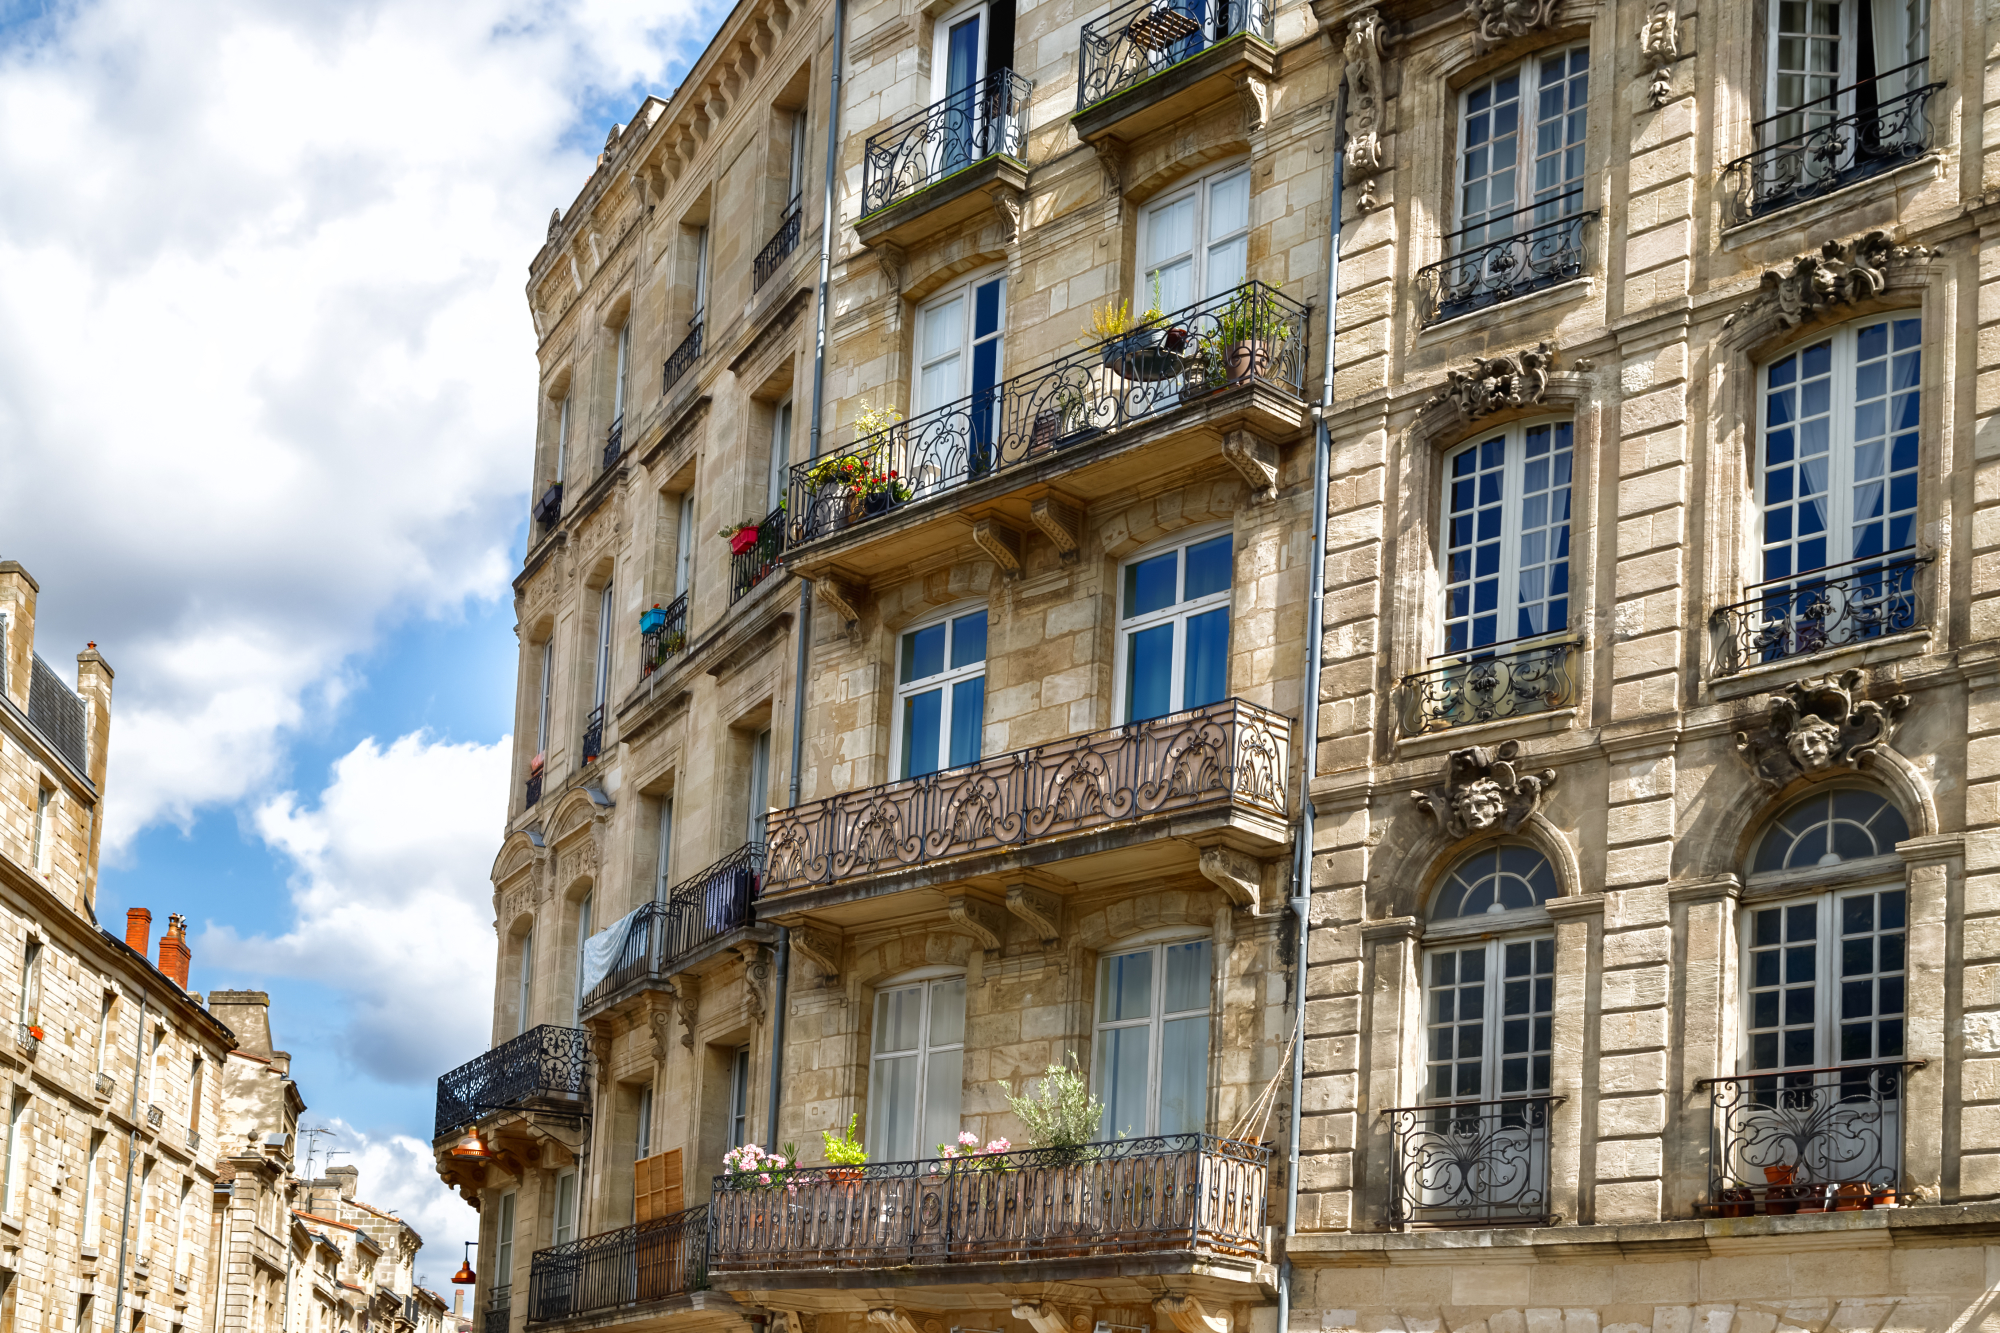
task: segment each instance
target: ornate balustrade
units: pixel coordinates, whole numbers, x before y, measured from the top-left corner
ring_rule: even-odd
[[[1515,641],[1429,659],[1436,665],[1404,677],[1402,729],[1407,736],[1570,706],[1577,701],[1577,661],[1581,640],[1570,636],[1553,640],[1546,638]]]
[[[1900,1192],[1908,1076],[1925,1062],[1913,1061],[1823,1068],[1702,1080],[1711,1095],[1710,1188],[1700,1212],[1724,1217],[1850,1210],[1896,1204]]]
[[[800,239],[802,218],[802,203],[795,199],[788,208],[777,230],[753,261],[753,291],[760,289],[778,270],[786,258],[796,249]]]
[[[589,1035],[581,1029],[546,1025],[535,1027],[442,1076],[438,1083],[434,1140],[474,1123],[487,1112],[554,1104],[569,1114],[581,1114],[589,1098]]]
[[[1061,455],[1085,455],[1118,439],[1121,431],[1232,387],[1261,381],[1303,400],[1311,310],[1254,281],[903,422],[790,469],[788,546],[837,535],[988,477]]]
[[[1005,754],[917,778],[856,791],[770,814],[766,892],[824,884],[1205,806],[1248,806],[1282,819],[1286,816],[1290,719],[1235,699]]]
[[[1446,259],[1417,270],[1416,285],[1422,296],[1419,319],[1426,325],[1452,318],[1579,277],[1584,270],[1584,230],[1597,215],[1593,210],[1556,216],[1582,195],[1579,191],[1465,228],[1445,239]]]
[[[909,196],[995,153],[1023,158],[1027,103],[1033,84],[1010,70],[1001,70],[957,93],[896,122],[865,142],[862,208],[864,216]]]
[[[605,707],[600,704],[594,708],[587,717],[581,741],[581,762],[586,764],[596,761],[601,755],[602,751]]]
[[[655,608],[657,615],[651,611],[642,616],[642,676],[649,675],[686,650],[688,638],[688,594],[683,592],[663,609]]]
[[[511,1320],[511,1285],[497,1286],[491,1291],[480,1321],[480,1333],[508,1333]]]
[[[689,333],[664,363],[663,372],[662,395],[668,393],[673,387],[700,358],[702,352],[704,323],[697,318]]]
[[[1914,630],[1926,622],[1918,594],[1918,571],[1930,558],[1907,552],[1889,558],[1873,557],[1758,585],[1751,598],[1713,612],[1715,675],[1728,675],[1747,667]]]
[[[732,604],[748,594],[779,568],[785,532],[785,511],[782,506],[764,517],[758,524],[756,540],[745,551],[732,552],[731,565],[730,599]]]
[[[530,773],[525,783],[524,806],[531,807],[537,804],[542,797],[544,773],[540,768]]]
[[[625,941],[609,972],[583,996],[579,1011],[589,1016],[637,981],[670,977],[695,950],[737,929],[753,924],[765,860],[765,846],[753,843],[744,846],[673,887],[666,900],[645,904],[631,921]]]
[[[1727,206],[1730,222],[1741,222],[1799,203],[1893,168],[1928,152],[1933,134],[1927,114],[1930,97],[1945,85],[1941,82],[1919,82],[1927,77],[1927,59],[1921,59],[1760,121],[1752,128],[1757,150],[1726,165],[1722,175],[1732,198]]]
[[[541,1323],[682,1295],[705,1287],[709,1207],[701,1205],[671,1215],[535,1252],[531,1262],[528,1322]]]
[[[532,516],[536,522],[546,527],[554,524],[559,519],[564,485],[561,481],[556,481],[548,488],[533,507]]]
[[[1122,92],[1228,39],[1247,32],[1271,42],[1271,10],[1268,0],[1129,0],[1113,7],[1109,13],[1082,25],[1079,41],[1078,111]]]
[[[946,1160],[936,1159],[801,1171],[767,1189],[744,1177],[718,1176],[711,1202],[711,1270],[719,1274],[841,1266],[881,1267],[1107,1256],[1168,1252],[1253,1259],[1262,1257],[1269,1148],[1198,1134],[1186,1134]]]
[[[1563,1098],[1541,1096],[1472,1103],[1385,1109],[1395,1142],[1390,1207],[1391,1223],[1399,1225],[1529,1225],[1552,1221],[1549,1193],[1549,1112]]]
[[[608,429],[602,464],[604,470],[609,470],[616,465],[623,452],[623,439],[622,432],[623,426],[622,413],[612,423]]]

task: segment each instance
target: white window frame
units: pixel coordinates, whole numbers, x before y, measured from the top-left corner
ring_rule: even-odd
[[[584,992],[583,985],[587,947],[591,932],[594,893],[587,891],[578,901],[577,907],[573,1017],[580,1021],[581,1004]]]
[[[6,1131],[6,1155],[4,1179],[0,1181],[0,1212],[12,1218],[21,1218],[21,1196],[25,1173],[21,1159],[22,1147],[21,1126],[28,1109],[28,1093],[16,1089],[9,1104]],[[145,1196],[142,1188],[141,1226],[144,1220],[143,1201]],[[150,1163],[145,1178],[150,1179]],[[143,1251],[139,1262],[144,1262]]]
[[[671,794],[662,798],[660,804],[656,852],[655,901],[666,902],[672,885],[671,877],[672,861],[672,839],[674,812],[674,800]]]
[[[36,1023],[41,995],[43,959],[46,951],[43,941],[30,935],[24,942],[19,991],[17,1002],[17,1022],[24,1025]]]
[[[1452,168],[1452,230],[1448,244],[1471,225],[1484,228],[1480,239],[1458,243],[1461,249],[1472,249],[1585,210],[1585,190],[1589,175],[1587,156],[1590,77],[1600,71],[1587,67],[1584,105],[1586,158],[1574,178],[1566,174],[1554,193],[1535,187],[1539,127],[1543,122],[1537,118],[1542,64],[1553,58],[1567,59],[1576,50],[1590,51],[1588,42],[1568,42],[1530,52],[1510,69],[1519,77],[1519,88],[1514,187],[1510,208],[1497,208],[1490,195],[1477,223],[1467,222],[1466,195],[1470,97],[1507,75],[1509,68],[1494,69],[1457,93]],[[1520,221],[1520,211],[1547,204],[1548,216]],[[1491,229],[1505,221],[1508,231],[1497,233]],[[1491,172],[1481,178],[1491,181]]]
[[[1470,659],[1507,645],[1569,635],[1574,621],[1575,582],[1570,578],[1576,520],[1575,433],[1573,419],[1564,415],[1514,421],[1496,430],[1481,432],[1442,455],[1439,465],[1437,556],[1440,588],[1436,612],[1438,654]],[[1453,463],[1462,456],[1479,451],[1495,438],[1504,439],[1500,506],[1502,515],[1496,618],[1498,636],[1489,644],[1471,644],[1472,622],[1479,612],[1470,606],[1474,592],[1468,589],[1467,645],[1455,650],[1450,645],[1452,574]],[[1526,477],[1531,462],[1527,455],[1528,435],[1545,427],[1550,430],[1550,475],[1548,487],[1538,493],[1553,498],[1558,489],[1566,493],[1568,515],[1561,524],[1570,539],[1571,553],[1559,562],[1564,570],[1564,624],[1523,635],[1507,632],[1518,627]],[[1549,574],[1541,604],[1546,618],[1551,598],[1547,591],[1559,563],[1553,551],[1547,551],[1541,567]],[[1568,456],[1568,479],[1558,486],[1554,479],[1557,456]],[[1556,526],[1551,518],[1540,530],[1552,536]],[[1560,439],[1561,428],[1570,427],[1566,445]],[[1483,474],[1475,468],[1473,483]]]
[[[746,798],[745,846],[764,844],[767,831],[767,817],[769,812],[770,768],[772,729],[765,726],[752,738],[749,757]]]
[[[1115,590],[1117,613],[1114,665],[1115,714],[1120,725],[1131,721],[1129,666],[1130,643],[1134,635],[1168,622],[1174,624],[1170,681],[1170,707],[1163,716],[1185,710],[1186,621],[1220,607],[1228,610],[1232,647],[1225,649],[1225,683],[1221,699],[1229,699],[1228,665],[1234,642],[1234,562],[1238,553],[1232,526],[1225,524],[1191,530],[1145,548],[1119,562]],[[1180,600],[1164,608],[1128,618],[1124,613],[1126,568],[1171,552],[1180,552],[1176,575],[1176,592],[1185,590],[1186,566],[1185,549],[1223,536],[1231,536],[1230,583],[1225,589],[1191,600]]]
[[[36,872],[47,875],[52,857],[52,841],[48,835],[51,813],[56,804],[56,791],[45,782],[38,782],[31,854],[31,865]]]
[[[1869,8],[1877,78],[1928,55],[1929,7],[1927,0],[1907,0],[1903,3],[1874,4],[1869,0],[1838,0],[1840,19],[1838,68],[1828,73],[1806,70],[1791,72],[1809,79],[1831,77],[1834,86],[1790,105],[1780,101],[1780,49],[1784,36],[1779,21],[1783,0],[1772,0],[1767,10],[1763,115],[1769,118],[1796,112],[1802,118],[1782,128],[1787,132],[1766,138],[1768,144],[1855,112],[1855,92],[1859,82],[1860,16],[1863,6]],[[1877,91],[1878,105],[1921,85],[1907,76],[1880,82]],[[1888,47],[1895,54],[1885,62],[1881,35],[1873,30],[1883,17],[1882,10],[1892,10],[1897,32]],[[1829,105],[1807,113],[1800,108],[1835,94],[1842,94]],[[1810,13],[1819,0],[1806,0],[1809,26]],[[1804,35],[1808,41],[1825,39]]]
[[[1141,207],[1138,243],[1138,290],[1134,293],[1131,308],[1134,318],[1151,307],[1154,274],[1184,256],[1191,259],[1190,303],[1201,302],[1220,295],[1249,280],[1248,239],[1254,229],[1255,193],[1251,160],[1238,157],[1178,186]],[[1195,214],[1191,234],[1191,249],[1165,257],[1165,262],[1147,263],[1156,215],[1191,196],[1195,199]],[[1240,175],[1246,182],[1245,225],[1222,236],[1208,236],[1209,217],[1215,188]],[[1244,274],[1237,284],[1217,290],[1210,284],[1210,260],[1212,251],[1238,240],[1244,241]],[[1176,307],[1166,304],[1162,313],[1171,313]]]
[[[941,613],[933,614],[899,632],[893,641],[891,675],[894,684],[890,739],[895,781],[910,777],[904,749],[905,701],[941,689],[938,766],[932,772],[949,770],[954,686],[987,674],[992,644],[992,620],[990,606],[982,602],[963,602]],[[942,672],[906,683],[901,679],[904,644],[909,637],[942,624],[947,627]],[[957,621],[981,611],[987,615],[987,650],[976,663],[956,668],[950,665]],[[984,756],[984,690],[978,754],[971,763]]]
[[[806,109],[800,108],[791,113],[791,141],[788,168],[788,192],[786,210],[788,214],[800,206],[805,182],[807,141],[808,135],[808,113]]]
[[[996,343],[994,384],[1006,380],[1006,345],[1009,284],[1005,265],[991,265],[969,275],[927,298],[919,308],[912,354],[912,377],[913,417],[962,401],[972,394],[972,365],[978,347]],[[954,300],[961,301],[960,326],[954,352],[925,360],[926,335],[932,320],[943,318],[944,310]],[[925,371],[942,363],[951,355],[957,355],[959,365],[954,391],[935,402],[927,401],[923,385]],[[976,333],[976,310],[979,289],[991,283],[999,284],[998,313],[995,330],[984,335]]]
[[[630,349],[631,321],[629,317],[620,324],[616,345],[616,367],[614,383],[613,414],[614,426],[622,421],[627,399]]]
[[[655,1107],[654,1088],[650,1081],[640,1087],[635,1106],[635,1133],[634,1146],[635,1160],[642,1160],[653,1155],[654,1127],[653,1123]]]
[[[536,756],[545,758],[549,733],[554,679],[554,640],[552,636],[542,642],[540,682],[540,696],[537,729]]]
[[[695,492],[691,487],[681,494],[679,501],[676,537],[677,551],[675,570],[675,593],[677,597],[688,592],[691,586],[695,555]]]
[[[934,24],[930,102],[935,103],[950,95],[946,82],[949,76],[949,38],[952,31],[969,19],[977,18],[978,23],[977,52],[973,84],[974,88],[988,75],[987,62],[991,18],[986,0],[962,6],[937,19]]]
[[[579,1175],[574,1167],[559,1169],[555,1176],[552,1206],[552,1245],[559,1246],[567,1244],[576,1239],[579,1196]]]
[[[709,226],[704,223],[697,227],[695,239],[695,270],[692,314],[688,322],[690,330],[703,323],[708,288]]]
[[[734,1148],[749,1142],[751,1059],[751,1049],[748,1044],[736,1048],[731,1055],[730,1080],[729,1134],[730,1146]]]
[[[613,583],[607,582],[600,592],[598,638],[594,687],[594,708],[601,708],[606,704],[612,669],[613,641],[613,619],[615,612]]]
[[[101,998],[100,1018],[97,1031],[96,1052],[94,1070],[100,1074],[106,1072],[106,1057],[108,1049],[112,1015],[115,1003],[115,992],[105,991]]]
[[[1109,1141],[1123,1129],[1110,1123],[1112,1112],[1104,1060],[1110,1046],[1103,1035],[1113,1030],[1147,1028],[1147,1085],[1145,1095],[1146,1124],[1134,1130],[1122,1130],[1136,1137],[1159,1134],[1165,1027],[1168,1022],[1201,1016],[1206,1030],[1202,1076],[1202,1124],[1194,1132],[1206,1132],[1210,1100],[1215,1090],[1213,1067],[1216,1054],[1214,993],[1216,960],[1215,941],[1208,933],[1178,933],[1164,939],[1127,941],[1104,949],[1098,957],[1091,1008],[1093,1061],[1091,1075],[1092,1090],[1107,1104],[1100,1125],[1100,1138]],[[1111,961],[1144,953],[1151,953],[1151,993],[1147,1015],[1142,1018],[1106,1020],[1102,1016],[1102,988],[1106,983],[1106,967]],[[1167,1012],[1164,1008],[1167,980],[1166,949],[1194,943],[1207,944],[1209,975],[1200,1007]]]
[[[931,1059],[940,1053],[959,1052],[962,1061],[964,1049],[962,1013],[960,1041],[932,1044],[930,1037],[936,989],[955,981],[965,986],[966,973],[947,969],[926,969],[899,979],[876,985],[870,1010],[871,1016],[868,1061],[868,1112],[864,1135],[870,1160],[922,1160],[932,1156],[935,1145],[922,1142],[925,1125],[929,1117],[928,1088]],[[895,1146],[884,1142],[881,1136],[876,1069],[886,1062],[909,1058],[914,1054],[916,1062],[911,1120],[917,1139],[910,1159],[891,1158]],[[885,1052],[877,1049],[878,1035],[876,1019],[880,1014],[882,997],[898,992],[921,988],[921,1010],[916,1048]],[[962,1113],[963,1079],[958,1090]]]
[[[489,1285],[489,1295],[493,1288],[511,1289],[518,1204],[517,1191],[510,1189],[501,1194],[496,1211],[495,1226],[495,1266],[494,1279]]]
[[[559,484],[565,480],[566,457],[570,426],[573,394],[567,389],[558,404],[557,419],[558,434],[556,444],[554,481]]]
[[[773,407],[765,508],[765,514],[771,514],[777,511],[786,498],[790,459],[790,440],[793,422],[793,398],[786,397]]]
[[[535,931],[532,925],[522,934],[518,954],[517,971],[519,1018],[517,1035],[525,1034],[532,1025],[531,1018],[534,996],[534,941]]]
[[[86,1155],[86,1164],[80,1215],[82,1223],[81,1244],[95,1249],[99,1241],[102,1220],[101,1193],[98,1180],[107,1131],[95,1130],[89,1134]]]

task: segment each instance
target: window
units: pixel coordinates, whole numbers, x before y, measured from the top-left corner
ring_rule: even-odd
[[[1207,939],[1162,944],[1101,958],[1098,967],[1094,1086],[1105,1107],[1099,1137],[1200,1133],[1205,1129],[1212,949]]]
[[[200,1115],[204,1077],[204,1061],[200,1055],[195,1055],[191,1061],[189,1081],[189,1095],[188,1128],[191,1133],[198,1131],[200,1123]]]
[[[105,1131],[93,1131],[89,1138],[86,1157],[81,1214],[83,1230],[81,1244],[94,1247],[98,1244],[101,1227],[101,1197],[98,1179],[106,1136]]]
[[[976,761],[981,753],[987,646],[987,611],[983,608],[904,633],[900,640],[894,721],[900,778],[911,778]]]
[[[654,1094],[653,1086],[649,1083],[639,1089],[636,1106],[634,1153],[635,1160],[643,1159],[652,1155]]]
[[[732,1054],[730,1080],[729,1141],[732,1147],[750,1142],[748,1125],[749,1109],[751,1048],[746,1045],[737,1048]]]
[[[94,1326],[93,1311],[93,1297],[87,1294],[78,1297],[74,1326],[75,1333],[89,1333]]]
[[[1144,257],[1142,287],[1132,303],[1135,315],[1156,303],[1163,312],[1171,312],[1242,285],[1247,275],[1247,248],[1250,225],[1250,168],[1245,164],[1203,179],[1150,206],[1142,213],[1141,248]]]
[[[1224,533],[1128,562],[1122,570],[1120,654],[1124,720],[1134,722],[1219,702],[1227,695],[1232,536]]]
[[[579,901],[577,911],[574,1002],[573,1019],[580,1014],[585,970],[585,957],[592,927],[593,894],[587,892]]]
[[[631,322],[629,318],[621,325],[617,338],[615,375],[613,390],[613,432],[617,431],[621,423],[626,402],[629,368]]]
[[[1571,478],[1574,426],[1568,421],[1511,427],[1457,450],[1446,459],[1441,539],[1444,595],[1443,636],[1445,652],[1454,654],[1567,629]]]
[[[39,940],[31,938],[25,941],[18,999],[17,1022],[24,1026],[38,1022],[44,944]]]
[[[655,900],[664,902],[669,898],[671,886],[671,856],[674,804],[672,796],[661,800],[660,806],[656,855],[656,871]]]
[[[1823,129],[1840,117],[1873,112],[1924,83],[1923,70],[1906,68],[1926,58],[1928,50],[1927,0],[1775,0],[1769,24],[1767,103],[1773,119],[1764,129],[1764,147]]]
[[[50,809],[55,795],[50,788],[38,785],[31,851],[31,865],[36,871],[46,874],[49,866],[49,841],[47,837]]]
[[[599,627],[594,688],[594,707],[602,708],[607,699],[612,660],[612,622],[614,611],[613,585],[607,583],[600,592]]]
[[[1459,252],[1492,243],[1580,211],[1583,201],[1582,189],[1588,71],[1588,49],[1580,46],[1535,56],[1467,89],[1461,96],[1458,189],[1459,227],[1452,250]]]
[[[793,409],[792,399],[787,398],[774,408],[765,507],[766,513],[775,513],[784,499],[790,459],[789,451]]]
[[[971,453],[968,464],[973,473],[984,471],[996,433],[999,400],[993,389],[1003,376],[1006,280],[1002,273],[959,286],[923,305],[918,317],[915,417],[969,397],[967,436]]]
[[[694,242],[694,283],[693,308],[689,323],[691,329],[701,325],[704,316],[707,291],[707,275],[709,232],[707,225],[702,225],[696,231]]]
[[[1545,857],[1530,847],[1504,844],[1465,857],[1445,878],[1437,893],[1426,934],[1424,966],[1426,1041],[1425,1102],[1450,1103],[1531,1096],[1549,1092],[1553,1010],[1554,940],[1545,905],[1559,890],[1554,870]]]
[[[766,826],[769,803],[771,730],[766,727],[757,733],[750,746],[746,803],[745,845],[763,845],[766,840]]]
[[[115,998],[114,993],[106,992],[101,999],[100,1017],[97,1029],[95,1067],[98,1073],[105,1073],[112,1014]]]
[[[959,1129],[963,1066],[965,980],[963,975],[878,990],[875,999],[866,1139],[872,1161],[916,1160],[931,1155],[936,1145],[955,1141]]]
[[[690,585],[695,546],[695,493],[690,489],[680,497],[677,531],[678,546],[675,577],[675,596],[687,593]]]
[[[518,963],[518,1032],[524,1034],[532,1025],[534,964],[534,932],[531,928],[522,934]]]
[[[567,445],[570,426],[571,404],[571,395],[566,392],[558,404],[557,421],[557,438],[555,455],[554,478],[555,482],[560,483],[564,480],[565,474]]]
[[[21,1136],[22,1122],[26,1113],[27,1099],[24,1094],[16,1092],[10,1104],[8,1118],[4,1178],[0,1178],[0,1212],[17,1218],[21,1215],[22,1187],[25,1176]]]
[[[152,1184],[155,1162],[147,1160],[142,1167],[137,1197],[136,1242],[137,1262],[142,1265],[150,1262],[149,1249],[155,1222],[154,1216],[155,1196]]]
[[[510,1190],[501,1195],[497,1211],[495,1227],[495,1261],[492,1286],[503,1289],[510,1288],[514,1257],[514,1236],[517,1200],[517,1192]]]
[[[184,1281],[189,1274],[191,1252],[189,1231],[191,1226],[190,1205],[192,1186],[191,1181],[183,1180],[174,1214],[174,1229],[175,1233],[172,1272]]]
[[[575,1168],[560,1170],[555,1178],[555,1201],[552,1243],[558,1246],[565,1245],[576,1238],[577,1187],[578,1177]]]
[[[553,638],[543,642],[541,655],[540,694],[537,728],[536,758],[546,755],[554,678],[553,669]]]

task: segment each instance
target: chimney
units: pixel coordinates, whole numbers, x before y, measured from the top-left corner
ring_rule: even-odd
[[[211,1013],[235,1033],[239,1049],[253,1055],[268,1059],[275,1059],[270,1028],[268,992],[215,990],[208,994],[208,1007]]]
[[[184,914],[173,913],[169,915],[168,925],[159,942],[159,970],[184,991],[188,988],[190,952],[186,942],[186,926]]]
[[[460,1317],[463,1313],[463,1299],[464,1293],[462,1287],[453,1291],[453,1317]]]
[[[145,908],[132,908],[128,910],[125,943],[144,958],[151,953],[150,935],[151,911]]]
[[[339,1197],[345,1201],[353,1201],[357,1192],[359,1171],[357,1166],[343,1165],[327,1169],[327,1178],[337,1186]]]

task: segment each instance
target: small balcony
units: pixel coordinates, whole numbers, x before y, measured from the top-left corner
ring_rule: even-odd
[[[605,706],[599,703],[587,717],[581,740],[580,762],[587,765],[599,759],[602,754]]]
[[[554,525],[560,517],[563,488],[563,482],[557,481],[548,488],[533,507],[532,516],[536,523],[546,527]]]
[[[1726,676],[1756,665],[1867,643],[1922,628],[1928,620],[1920,595],[1919,571],[1930,559],[1907,551],[1888,558],[1872,557],[1757,585],[1750,599],[1714,611],[1712,618],[1714,675]]]
[[[1496,721],[1573,706],[1578,700],[1578,660],[1583,642],[1577,637],[1550,638],[1543,636],[1433,657],[1425,670],[1403,677],[1403,735],[1422,735],[1464,725]]]
[[[683,592],[664,608],[656,606],[641,615],[642,642],[641,669],[642,678],[660,670],[686,650],[688,639],[688,594]]]
[[[802,223],[802,203],[795,198],[790,204],[775,233],[753,261],[753,291],[760,290],[779,270],[785,259],[795,251],[799,243]]]
[[[1930,151],[1932,135],[1927,104],[1944,83],[1928,81],[1928,59],[1919,60],[1758,121],[1752,131],[1757,150],[1728,164],[1721,173],[1730,197],[1725,209],[1727,222],[1740,223],[1784,209],[1891,170]]]
[[[479,1327],[481,1333],[508,1333],[511,1321],[511,1285],[494,1287],[489,1295],[488,1302],[481,1315]]]
[[[1026,189],[1025,140],[1031,83],[1010,70],[1002,70],[899,121],[865,141],[862,214],[855,227],[864,244],[888,243],[906,245],[990,210],[995,188]]]
[[[1421,324],[1427,326],[1579,278],[1585,269],[1584,233],[1596,212],[1567,212],[1581,196],[1581,191],[1530,206],[1500,218],[1486,220],[1446,237],[1447,259],[1420,269],[1416,275]]]
[[[624,451],[622,412],[608,428],[602,463],[603,470],[608,471],[616,466]]]
[[[607,974],[584,994],[578,1012],[588,1019],[648,984],[654,984],[681,971],[734,932],[753,925],[765,858],[764,845],[749,843],[674,887],[666,900],[646,904],[627,920],[625,939]]]
[[[753,534],[744,540],[741,550],[732,546],[730,588],[730,598],[732,605],[746,596],[779,569],[783,546],[785,522],[785,511],[782,505],[760,520]]]
[[[1702,1080],[1710,1092],[1711,1138],[1709,1193],[1697,1210],[1705,1216],[1738,1217],[1844,1211],[1896,1206],[1904,1189],[1901,1174],[1909,1077],[1924,1061],[1823,1068]]]
[[[549,1110],[572,1118],[586,1113],[590,1089],[588,1033],[580,1029],[543,1025],[528,1030],[441,1077],[438,1084],[434,1140],[441,1139],[495,1111]]]
[[[537,1251],[531,1261],[528,1323],[544,1324],[671,1299],[705,1287],[709,1207],[702,1205],[614,1231]]]
[[[1071,121],[1080,138],[1094,144],[1111,135],[1128,142],[1222,101],[1236,99],[1240,77],[1271,78],[1275,62],[1271,0],[1127,0],[1080,28],[1077,109]]]
[[[1198,1134],[1185,1134],[957,1159],[892,1162],[805,1171],[767,1189],[730,1176],[717,1177],[711,1204],[711,1271],[718,1286],[729,1287],[728,1275],[755,1278],[760,1286],[783,1286],[767,1274],[818,1269],[964,1268],[972,1265],[1112,1259],[1135,1255],[1165,1255],[1249,1265],[1263,1258],[1269,1148]]]
[[[691,323],[691,330],[664,363],[662,390],[663,396],[669,392],[700,359],[702,353],[704,324],[699,315]]]
[[[524,797],[524,808],[530,808],[538,804],[543,792],[544,770],[539,762],[532,768],[525,784]]]
[[[1543,1096],[1385,1110],[1394,1138],[1394,1176],[1391,1184],[1390,1221],[1397,1226],[1530,1226],[1551,1222],[1549,1146],[1550,1110],[1564,1099]]]

